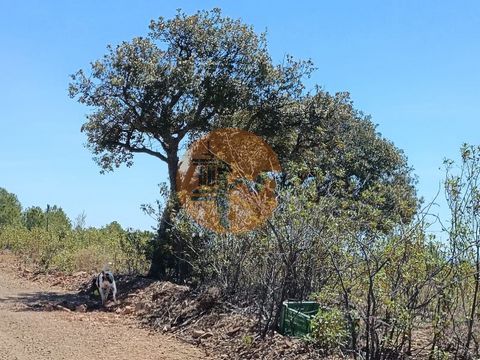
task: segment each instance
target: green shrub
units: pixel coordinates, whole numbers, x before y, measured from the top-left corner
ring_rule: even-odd
[[[153,251],[152,242],[153,234],[147,231],[135,231],[128,229],[119,240],[120,255],[117,260],[118,264],[121,268],[122,272],[135,273],[144,273],[148,270],[149,260]]]
[[[80,228],[72,230],[67,226],[55,226],[53,220],[49,228],[34,226],[29,229],[25,226],[19,225],[7,225],[0,228],[0,249],[8,249],[31,265],[35,266],[40,270],[45,271],[53,269],[70,272],[83,271],[97,271],[103,268],[106,264],[111,263],[112,270],[124,273],[144,273],[148,270],[149,260],[151,256],[151,243],[152,233],[144,231],[123,230],[118,223],[112,223],[102,228],[92,228],[84,229]]]
[[[311,336],[318,345],[325,350],[332,350],[344,345],[347,338],[346,321],[343,313],[337,309],[324,309],[320,308],[318,312],[311,321],[311,325],[312,331]]]

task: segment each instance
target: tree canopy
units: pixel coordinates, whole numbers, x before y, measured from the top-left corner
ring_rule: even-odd
[[[150,31],[146,37],[138,37],[114,47],[108,46],[108,52],[103,58],[92,63],[89,76],[82,69],[73,75],[70,87],[70,96],[93,108],[82,128],[88,138],[88,145],[95,155],[96,160],[103,170],[110,170],[124,163],[128,166],[132,165],[134,153],[146,153],[167,162],[169,166],[171,185],[175,178],[179,142],[188,134],[193,135],[209,130],[218,118],[227,118],[242,110],[248,110],[253,122],[268,116],[301,95],[303,88],[301,78],[312,70],[310,62],[297,62],[289,57],[283,65],[274,65],[268,53],[264,34],[257,35],[251,27],[222,15],[218,8],[211,11],[202,11],[190,16],[180,12],[171,20],[159,19],[150,23]]]
[[[5,188],[0,188],[0,227],[8,225],[18,225],[21,221],[21,212],[22,210],[21,205],[16,195],[12,193],[9,193]]]
[[[355,109],[348,93],[338,93],[333,96],[318,87],[315,92],[307,94],[281,110],[281,123],[271,118],[261,122],[248,123],[241,116],[237,117],[237,126],[244,127],[253,132],[264,135],[279,157],[287,181],[296,178],[302,182],[315,181],[317,189],[316,202],[321,196],[339,200],[337,209],[338,213],[342,212],[369,227],[389,229],[396,224],[409,222],[417,211],[418,203],[412,171],[403,152],[390,141],[377,132],[376,127],[368,116]]]
[[[357,220],[368,228],[388,230],[395,224],[410,221],[415,213],[417,202],[410,169],[402,152],[378,134],[370,119],[355,109],[347,93],[331,95],[319,88],[311,92],[305,91],[304,80],[314,70],[311,61],[297,61],[288,55],[280,65],[275,65],[268,52],[265,34],[257,35],[251,26],[222,15],[219,9],[187,15],[180,11],[171,19],[159,18],[151,22],[148,35],[109,48],[104,57],[92,63],[89,71],[80,70],[72,76],[69,95],[92,109],[82,127],[87,136],[87,143],[102,171],[110,171],[123,164],[131,167],[136,153],[149,154],[167,163],[171,194],[175,194],[180,142],[185,139],[191,140],[215,128],[238,128],[251,131],[264,138],[278,154],[282,164],[284,180],[315,181],[317,191],[315,201],[327,196],[338,201],[337,212]],[[151,265],[167,261],[173,268],[178,259],[186,258],[182,239],[166,240],[171,217],[178,207],[167,205],[159,225],[159,239],[163,242]],[[154,272],[164,276],[166,264],[163,270]],[[173,196],[167,204],[176,203]],[[169,261],[165,260],[173,250]]]
[[[32,206],[34,207],[27,208],[22,215],[24,216],[22,218],[24,226],[29,230],[30,230],[37,227],[46,227],[46,218],[44,213],[41,207],[37,206]]]

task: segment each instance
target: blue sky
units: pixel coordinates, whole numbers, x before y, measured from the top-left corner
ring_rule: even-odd
[[[172,17],[178,7],[190,13],[199,9],[222,8],[225,14],[253,25],[257,32],[268,30],[269,49],[274,60],[279,63],[287,53],[299,58],[311,58],[318,69],[308,83],[311,88],[316,83],[329,92],[349,91],[357,109],[371,115],[380,133],[404,150],[419,179],[418,192],[428,201],[437,193],[443,174],[440,168],[445,157],[456,158],[462,142],[480,144],[480,2],[476,1],[249,1],[13,1],[0,2],[0,42],[2,46],[0,63],[0,186],[16,194],[24,206],[55,204],[62,206],[72,219],[85,210],[88,225],[98,226],[117,220],[124,226],[147,229],[155,223],[140,211],[140,205],[158,198],[158,183],[166,180],[166,168],[159,160],[138,155],[132,168],[122,168],[106,175],[101,175],[88,150],[83,147],[85,136],[79,132],[87,109],[69,98],[67,92],[69,75],[103,55],[107,44],[115,44],[146,33],[149,21],[159,16]],[[445,217],[446,210],[437,209]]]

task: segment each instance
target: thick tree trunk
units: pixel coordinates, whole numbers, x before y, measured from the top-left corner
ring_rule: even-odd
[[[159,279],[166,280],[171,278],[171,273],[169,270],[172,266],[173,258],[172,260],[173,254],[169,245],[170,242],[169,233],[172,218],[175,212],[174,204],[170,204],[171,199],[163,211],[161,219],[159,221],[155,246],[153,251],[151,264],[148,276]]]
[[[173,218],[179,209],[179,205],[176,195],[176,177],[178,166],[177,148],[173,148],[168,154],[168,165],[170,192],[169,199],[164,209],[158,225],[156,244],[153,252],[151,266],[149,272],[149,276],[160,279],[180,282],[184,280],[187,275],[186,272],[183,259],[184,244],[182,239],[175,239],[170,232]]]

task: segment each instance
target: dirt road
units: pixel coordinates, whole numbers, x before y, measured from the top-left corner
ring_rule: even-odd
[[[205,355],[200,349],[173,338],[158,333],[154,334],[139,328],[133,323],[118,315],[102,312],[81,313],[62,311],[47,311],[43,308],[36,310],[35,304],[42,299],[65,295],[74,296],[61,290],[29,282],[16,276],[10,267],[0,265],[0,360],[49,360],[72,359],[76,360],[93,359],[175,360],[204,359]],[[4,260],[0,257],[0,263]]]

